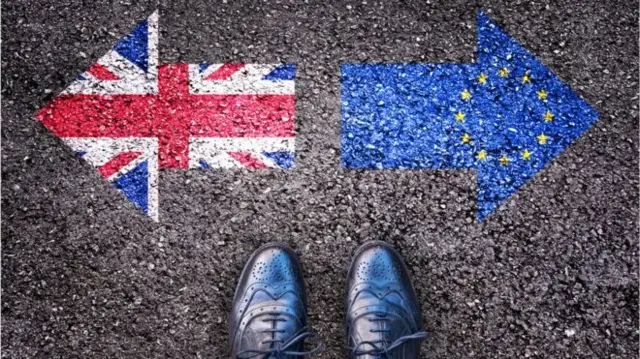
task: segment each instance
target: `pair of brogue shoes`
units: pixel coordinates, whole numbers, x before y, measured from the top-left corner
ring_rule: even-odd
[[[307,327],[307,313],[305,287],[298,258],[290,248],[283,244],[273,243],[264,246],[255,251],[245,266],[236,289],[230,319],[230,349],[232,358],[298,358],[312,355],[323,348],[317,337],[314,349],[305,349],[305,340],[316,337]],[[358,249],[352,261],[348,276],[345,302],[346,332],[348,336],[348,358],[419,358],[420,342],[427,335],[423,331],[419,304],[406,267],[399,254],[385,242],[367,242]]]

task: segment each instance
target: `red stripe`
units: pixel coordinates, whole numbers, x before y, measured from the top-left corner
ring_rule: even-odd
[[[154,137],[155,116],[157,112],[156,95],[60,95],[35,115],[38,119],[58,137]]]
[[[98,63],[96,63],[86,71],[96,78],[100,80],[117,80],[120,78],[104,66]]]
[[[269,168],[264,163],[250,153],[246,152],[227,152],[231,157],[238,161],[247,168],[252,169],[260,169]]]
[[[239,63],[231,63],[223,65],[215,71],[206,77],[205,80],[225,80],[245,66],[245,64]]]
[[[60,95],[35,115],[48,129],[60,137],[155,137],[161,133],[171,132],[189,121],[173,121],[179,114],[191,112],[191,116],[180,116],[193,119],[189,131],[193,136],[208,137],[294,137],[294,122],[295,100],[294,95],[191,95],[192,100],[170,102],[159,100],[153,95]]]
[[[140,152],[122,152],[110,160],[105,164],[98,168],[98,171],[103,177],[108,178],[130,163],[137,158],[143,153]]]
[[[295,96],[291,95],[192,95],[191,118],[192,124],[189,132],[195,137],[294,137],[294,129]]]
[[[189,117],[191,109],[189,90],[189,70],[187,64],[161,65],[158,70],[158,94],[155,98],[153,104],[146,105],[152,110],[152,133],[158,137],[159,143],[159,168],[178,168],[189,169]]]

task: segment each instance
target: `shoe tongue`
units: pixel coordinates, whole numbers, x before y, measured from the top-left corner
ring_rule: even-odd
[[[389,346],[398,338],[406,334],[406,323],[396,315],[388,313],[379,313],[373,312],[357,317],[353,323],[353,328],[359,328],[357,331],[357,340],[356,345],[365,342],[372,342],[373,344],[364,343],[358,346],[358,351],[367,351],[377,349],[385,348]],[[377,355],[362,355],[357,357],[359,359],[376,359],[382,357]]]
[[[297,326],[289,322],[293,319],[286,315],[282,314],[274,314],[270,313],[253,317],[247,326],[243,337],[243,341],[248,341],[245,346],[259,350],[264,350],[284,344],[292,338],[296,332]],[[278,342],[269,342],[273,340]]]

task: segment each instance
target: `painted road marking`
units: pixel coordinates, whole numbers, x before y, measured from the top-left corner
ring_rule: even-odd
[[[36,118],[90,163],[131,201],[154,219],[158,221],[158,170],[169,168],[292,168],[294,160],[295,64],[158,64],[158,12],[140,23],[105,55],[80,76],[63,92],[36,114]]]
[[[483,13],[478,12],[478,62],[473,64],[351,64],[342,66],[342,166],[349,168],[382,169],[422,168],[443,169],[476,169],[478,185],[478,220],[482,220],[575,140],[597,120],[599,114]]]

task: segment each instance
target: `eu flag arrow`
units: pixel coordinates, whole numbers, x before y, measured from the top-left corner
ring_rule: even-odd
[[[575,140],[597,120],[598,114],[555,75],[495,24],[486,14],[478,12],[478,62],[470,64],[350,64],[342,66],[342,167],[371,169],[412,168],[455,169],[473,168],[477,170],[478,190],[478,220],[482,220]]]

